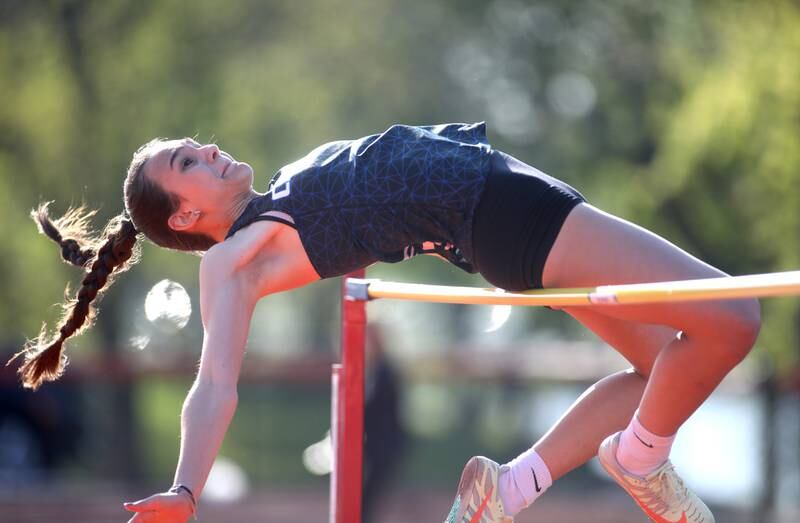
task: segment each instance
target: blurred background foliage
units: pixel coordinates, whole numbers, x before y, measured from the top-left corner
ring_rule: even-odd
[[[134,149],[155,136],[195,136],[201,141],[211,140],[255,168],[258,187],[264,189],[271,173],[323,142],[379,132],[395,122],[411,124],[486,120],[492,145],[576,186],[596,205],[658,232],[703,259],[733,274],[800,269],[800,7],[792,0],[732,1],[524,1],[276,0],[187,1],[3,0],[0,4],[0,230],[0,280],[4,298],[0,307],[0,331],[4,345],[14,348],[38,331],[42,321],[55,322],[64,283],[80,276],[59,262],[55,247],[38,234],[27,213],[40,201],[53,200],[56,213],[83,202],[99,210],[97,227],[122,210],[121,181]],[[106,350],[146,358],[153,355],[130,349],[130,340],[144,328],[142,305],[147,289],[163,277],[182,282],[196,303],[197,258],[145,245],[142,262],[114,285],[103,301],[98,327],[70,344],[76,360]],[[250,349],[282,355],[300,351],[327,353],[335,347],[338,311],[335,282],[323,282],[287,295],[268,298],[258,309]],[[800,301],[782,299],[764,301],[764,325],[755,358],[781,376],[794,371],[800,360]],[[432,259],[415,261],[370,269],[373,276],[445,283],[482,283]],[[158,347],[180,346],[196,356],[202,331],[195,313],[187,329],[152,339],[155,357],[168,357]],[[466,311],[440,311],[430,325],[432,345],[457,342]],[[546,327],[575,338],[574,326],[545,311],[525,310],[522,336]],[[178,395],[169,415],[177,415]]]
[[[493,145],[577,186],[596,205],[652,228],[707,261],[733,274],[786,270],[800,267],[799,165],[800,69],[800,13],[794,1],[728,2],[555,1],[431,2],[312,0],[303,2],[239,0],[221,4],[213,0],[136,2],[77,0],[49,1],[4,0],[0,6],[0,197],[5,213],[0,275],[6,298],[0,310],[0,328],[15,342],[58,313],[47,307],[59,299],[62,282],[75,274],[57,264],[52,246],[38,236],[26,213],[41,200],[55,200],[54,211],[82,202],[100,209],[98,226],[121,209],[121,181],[133,150],[154,136],[190,136],[216,141],[226,150],[253,165],[261,188],[275,170],[322,142],[378,132],[391,124],[486,120]],[[106,299],[103,336],[116,343],[130,314],[121,296],[134,296],[147,280],[168,276],[194,288],[197,259],[147,247],[141,266],[124,278]],[[767,301],[762,345],[781,370],[798,360],[798,305],[795,299]],[[332,302],[312,296],[302,301],[312,341],[322,341]],[[378,270],[446,282],[464,279],[450,269],[417,262]]]

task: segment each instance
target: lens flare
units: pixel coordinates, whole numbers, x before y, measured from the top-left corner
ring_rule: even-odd
[[[305,467],[311,474],[318,475],[325,475],[331,473],[333,463],[333,448],[329,432],[325,438],[311,445],[305,449],[302,456],[302,460]]]
[[[203,497],[209,501],[221,503],[230,503],[238,501],[245,497],[250,489],[250,484],[243,467],[231,459],[219,455],[215,461],[209,474],[203,493]]]
[[[150,341],[150,336],[146,335],[140,335],[138,336],[134,336],[130,338],[129,342],[132,347],[138,350],[142,350],[146,349]]]
[[[512,306],[508,305],[494,305],[491,309],[489,326],[483,331],[486,333],[495,332],[505,325],[512,313]]]
[[[188,322],[192,310],[190,297],[183,286],[176,282],[165,279],[155,284],[148,293],[145,299],[145,315],[150,322],[168,331],[176,331],[185,327]]]

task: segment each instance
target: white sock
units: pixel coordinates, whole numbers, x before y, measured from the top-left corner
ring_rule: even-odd
[[[507,515],[512,517],[531,504],[553,484],[549,469],[535,449],[531,448],[503,466],[498,482],[499,494]]]
[[[643,477],[654,471],[668,459],[671,447],[675,439],[675,435],[665,437],[656,435],[649,431],[639,422],[637,410],[628,427],[622,432],[617,453],[617,460],[624,469],[633,474]]]

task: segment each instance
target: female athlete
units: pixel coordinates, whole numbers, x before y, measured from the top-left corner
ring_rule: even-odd
[[[76,210],[53,222],[45,205],[33,213],[43,232],[60,244],[64,259],[87,270],[81,286],[54,339],[40,338],[27,346],[19,372],[26,387],[35,388],[63,373],[63,342],[87,323],[93,301],[111,278],[131,265],[139,233],[162,247],[203,253],[199,277],[204,338],[199,370],[182,408],[180,453],[172,489],[126,505],[134,523],[185,522],[192,514],[237,405],[237,383],[254,305],[262,297],[346,273],[378,261],[397,262],[417,254],[435,254],[469,272],[480,272],[490,284],[509,290],[556,287],[576,287],[717,277],[725,274],[651,232],[593,207],[575,189],[493,148],[486,141],[484,124],[448,124],[430,127],[394,126],[382,133],[358,139],[328,143],[279,170],[264,193],[253,190],[253,169],[212,144],[202,145],[191,139],[150,141],[135,153],[124,184],[124,213],[110,222],[101,241],[93,242],[85,235],[87,215]],[[479,523],[509,522],[563,475],[597,455],[610,476],[626,490],[654,522],[712,523],[714,518],[704,503],[684,485],[667,458],[677,431],[754,344],[760,327],[759,302],[750,299],[688,303],[562,308],[628,359],[633,368],[607,377],[590,387],[539,442],[514,460],[502,466],[484,457],[473,457],[465,466],[448,522]]]

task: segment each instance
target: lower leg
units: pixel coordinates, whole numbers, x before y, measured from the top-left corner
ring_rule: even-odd
[[[631,419],[640,401],[655,360],[663,348],[676,338],[677,330],[668,327],[631,322],[618,319],[581,307],[562,309],[628,360],[636,370],[618,372],[599,381],[582,394],[567,411],[532,448],[541,454],[555,480],[595,457],[599,445],[605,437],[624,428]]]
[[[615,319],[583,307],[562,309],[620,353],[639,371],[623,371],[602,379],[587,390],[536,444],[509,463],[509,473],[502,474],[500,480],[500,492],[506,507],[512,515],[531,503],[546,490],[550,483],[593,458],[601,441],[607,436],[625,427],[639,403],[650,371],[657,355],[678,333],[669,327],[642,324]],[[531,469],[537,477],[532,476]]]
[[[533,446],[548,466],[551,476],[555,480],[590,460],[596,455],[598,446],[607,436],[624,428],[630,420],[639,403],[647,381],[631,370],[616,373],[599,381],[586,390],[547,433]]]
[[[508,464],[509,469],[499,477],[499,493],[508,515],[513,516],[536,500],[557,479],[590,460],[596,455],[598,447],[605,437],[625,427],[637,406],[645,387],[646,379],[630,370],[616,373],[597,382],[584,392],[568,410],[533,447]]]
[[[639,419],[644,426],[657,435],[668,436],[675,434],[680,426],[691,416],[716,388],[722,380],[741,360],[754,344],[758,328],[754,327],[738,336],[722,336],[712,334],[704,336],[683,335],[673,341],[659,353],[643,396],[639,411]]]

